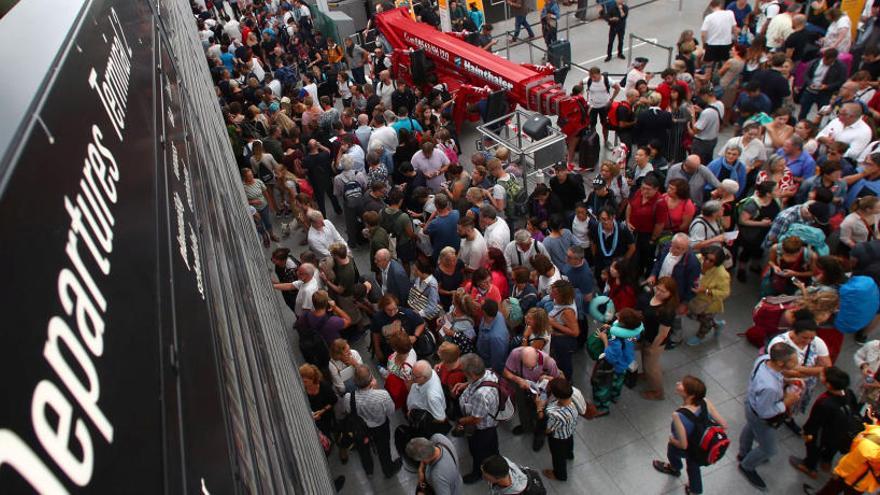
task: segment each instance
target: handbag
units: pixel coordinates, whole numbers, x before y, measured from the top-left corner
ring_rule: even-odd
[[[408,393],[408,389],[404,379],[395,374],[391,373],[385,379],[385,387],[392,399],[395,405],[395,410],[403,408],[405,406]],[[404,363],[402,368],[411,367],[408,363]]]

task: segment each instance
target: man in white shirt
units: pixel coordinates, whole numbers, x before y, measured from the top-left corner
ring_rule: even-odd
[[[407,408],[411,414],[413,410],[423,410],[430,414],[438,428],[443,427],[446,421],[446,402],[439,376],[433,371],[429,361],[419,360],[414,364],[412,374],[413,383],[407,397]],[[435,432],[421,432],[430,434]]]
[[[712,12],[704,18],[701,29],[701,38],[706,49],[704,57],[704,62],[722,62],[728,59],[734,36],[738,30],[734,12],[725,9],[722,0],[712,0],[709,6]]]
[[[602,74],[598,67],[590,68],[589,76],[583,83],[589,109],[590,126],[595,129],[597,122],[601,122],[603,133],[603,142],[607,142],[609,126],[608,123],[608,111],[611,103],[616,97],[620,91],[620,86],[616,82],[612,84],[607,74]]]
[[[624,89],[627,91],[635,88],[637,81],[642,80],[648,81],[654,76],[644,71],[649,60],[644,57],[636,57],[633,61],[632,67],[625,77]]]
[[[863,121],[861,106],[857,103],[850,102],[843,105],[838,113],[838,117],[827,124],[817,136],[817,142],[827,146],[836,141],[845,143],[849,145],[844,157],[857,161],[871,140],[872,134],[870,126]]]
[[[798,3],[793,3],[786,12],[783,12],[775,16],[768,22],[766,32],[766,43],[767,47],[773,50],[777,50],[783,46],[787,37],[793,33],[793,16],[798,13],[800,7]]]
[[[384,70],[379,73],[379,80],[375,88],[375,94],[380,97],[382,103],[386,109],[391,109],[392,103],[391,97],[397,87],[391,78],[390,71]]]
[[[276,290],[284,291],[299,290],[295,299],[294,312],[299,319],[305,311],[314,309],[312,298],[313,294],[321,288],[318,279],[315,275],[317,271],[316,267],[309,263],[304,263],[297,268],[297,276],[299,280],[288,283],[274,283],[273,285]]]
[[[398,145],[398,139],[397,134],[394,129],[386,125],[384,115],[378,114],[373,117],[373,130],[369,140],[370,148],[375,148],[376,144],[381,144],[385,150],[391,153],[395,152]]]
[[[518,180],[504,170],[500,160],[493,158],[487,162],[487,170],[495,179],[495,184],[489,189],[485,190],[485,195],[495,209],[498,215],[505,219],[505,210],[507,206],[507,202],[515,198],[508,198],[507,195],[506,181]]]
[[[234,18],[232,18],[223,25],[223,30],[231,40],[236,41],[241,41],[241,36],[240,23]]]
[[[756,24],[756,33],[765,34],[771,20],[782,11],[781,3],[777,0],[761,0],[761,4],[758,10],[759,14]]]
[[[306,92],[312,99],[313,107],[320,109],[319,99],[317,85],[314,76],[310,74],[303,74],[303,88]]]
[[[531,233],[528,230],[522,229],[514,232],[514,240],[509,243],[504,250],[504,255],[510,270],[518,266],[523,266],[531,271],[533,268],[531,264],[531,258],[536,254],[543,254],[549,257],[549,254],[546,249],[539,241],[535,240],[531,237]]]
[[[495,247],[503,252],[510,241],[510,229],[506,221],[499,219],[497,214],[497,210],[491,205],[484,205],[480,208],[479,221],[484,233],[484,237],[489,248]]]
[[[308,217],[311,225],[307,237],[310,250],[315,253],[318,258],[322,259],[330,256],[329,246],[337,242],[347,244],[329,220],[325,220],[320,211],[313,210],[309,212]]]
[[[458,234],[462,238],[458,257],[464,262],[466,272],[472,272],[480,268],[485,267],[488,259],[488,248],[485,240],[481,233],[477,231],[474,224],[474,220],[470,217],[465,216],[459,219],[458,226]]]

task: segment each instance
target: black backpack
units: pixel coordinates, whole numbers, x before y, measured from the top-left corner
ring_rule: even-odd
[[[839,410],[841,416],[839,424],[843,426],[842,433],[839,440],[838,451],[843,454],[848,452],[854,438],[865,429],[864,425],[865,421],[860,413],[860,409],[854,395],[847,389],[844,398],[845,402]]]
[[[357,410],[355,396],[355,392],[350,392],[350,413],[342,420],[341,425],[339,439],[337,443],[340,448],[349,448],[354,446],[363,441],[368,436],[368,428],[364,420],[357,414]]]
[[[297,322],[296,327],[299,333],[299,348],[306,362],[314,365],[321,369],[326,369],[330,361],[330,357],[329,350],[325,341],[318,332],[326,323],[329,319],[331,315],[327,313],[314,328],[309,326],[305,317],[300,318]]]
[[[543,481],[539,472],[529,467],[521,466],[521,469],[528,479],[526,487],[519,495],[546,495],[547,491],[543,483]]]
[[[364,190],[360,183],[353,179],[352,180],[344,182],[342,195],[344,204],[348,207],[356,209],[362,206],[364,195]]]

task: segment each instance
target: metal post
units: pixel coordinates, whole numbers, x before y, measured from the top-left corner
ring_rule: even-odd
[[[632,65],[633,49],[633,39],[634,35],[630,32],[628,41],[629,41],[628,47],[627,62],[628,67]]]
[[[533,53],[533,48],[532,43],[531,41],[527,41],[527,43],[529,47],[529,60],[530,64],[534,64]]]
[[[678,11],[681,12],[683,8],[683,0],[679,0],[678,3]]]
[[[667,47],[667,63],[666,67],[671,67],[671,65],[673,57],[673,51],[671,47]],[[661,45],[654,45],[657,46],[663,46]]]
[[[565,38],[570,42],[571,38],[570,37],[570,24],[571,12],[568,12],[565,14],[566,20]]]
[[[509,61],[511,59],[510,50],[511,40],[511,36],[507,37],[505,44],[506,46],[506,57]]]

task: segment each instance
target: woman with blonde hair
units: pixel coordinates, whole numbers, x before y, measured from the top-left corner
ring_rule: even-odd
[[[445,316],[441,328],[444,341],[455,344],[463,354],[476,352],[475,341],[476,337],[475,324],[475,319],[479,312],[477,304],[472,297],[460,289],[454,292],[452,298],[452,305],[449,312]]]
[[[357,350],[352,349],[346,340],[342,338],[336,338],[330,346],[330,361],[328,369],[330,378],[335,392],[340,396],[344,395],[347,392],[352,392],[356,387],[353,380],[355,368],[364,362]]]
[[[798,185],[795,181],[793,175],[788,167],[784,156],[774,156],[767,161],[764,169],[759,172],[756,179],[756,185],[760,184],[766,181],[775,183],[776,185],[773,194],[775,198],[785,203],[797,193]]]
[[[618,165],[611,161],[605,159],[600,166],[600,176],[602,177],[609,189],[615,196],[617,204],[625,208],[629,195],[629,187]]]
[[[551,334],[550,320],[547,312],[542,308],[534,307],[529,309],[524,318],[525,325],[525,329],[522,336],[522,347],[530,346],[538,350],[542,350],[547,353],[550,354]]]

